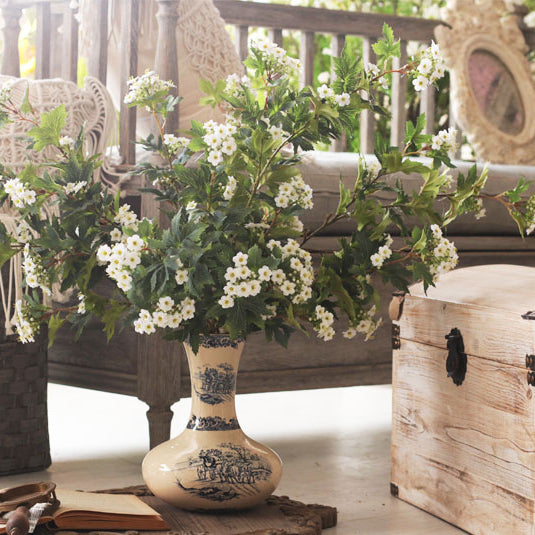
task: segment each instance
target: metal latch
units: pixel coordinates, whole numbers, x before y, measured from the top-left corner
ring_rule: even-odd
[[[400,334],[400,326],[396,324],[392,324],[392,348],[395,349],[399,349],[401,345]]]
[[[448,377],[451,377],[454,383],[459,387],[464,381],[467,369],[467,356],[464,347],[464,343],[461,332],[458,328],[453,328],[448,335],[445,336],[447,342],[448,356],[446,362],[446,368]]]

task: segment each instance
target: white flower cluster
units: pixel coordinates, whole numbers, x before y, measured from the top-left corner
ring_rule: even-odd
[[[347,330],[343,332],[343,336],[348,339],[354,338],[359,333],[365,335],[365,342],[373,338],[376,331],[381,326],[383,322],[382,318],[375,320],[374,317],[376,313],[376,306],[374,305],[367,311],[363,311],[361,318],[355,325],[350,325]]]
[[[77,313],[80,314],[85,314],[86,312],[86,297],[83,293],[78,296],[79,304],[78,302]]]
[[[228,176],[228,179],[227,184],[223,193],[223,198],[228,201],[230,201],[233,197],[236,190],[237,184],[237,182],[234,176]]]
[[[13,87],[15,83],[15,81],[13,80],[9,80],[0,86],[0,105],[2,105],[6,104],[10,101],[12,94]]]
[[[16,233],[16,237],[20,242],[24,243],[28,243],[32,238],[32,229],[23,219],[16,228],[15,233]]]
[[[431,46],[424,51],[417,67],[417,76],[413,80],[413,85],[416,91],[422,91],[445,75],[445,64],[440,52],[438,44],[433,42]]]
[[[433,240],[432,245],[434,245],[432,258],[426,260],[430,260],[430,271],[433,276],[433,281],[437,283],[439,275],[453,270],[457,264],[458,260],[458,256],[457,251],[453,243],[443,237],[441,229],[438,225],[431,225],[431,229],[433,236]]]
[[[535,229],[535,194],[527,199],[526,204],[525,213],[527,221],[529,224],[526,229],[525,234],[530,235]]]
[[[6,180],[4,188],[14,206],[18,208],[22,208],[27,205],[31,205],[35,203],[36,199],[36,195],[35,191],[25,187],[25,185],[17,178]]]
[[[313,209],[313,189],[307,184],[306,184],[301,176],[294,176],[287,182],[280,184],[275,199],[276,206],[280,208],[286,208],[293,205],[299,206],[305,209]]]
[[[367,171],[367,175],[369,179],[374,179],[378,176],[380,171],[382,167],[380,163],[376,157],[374,157],[370,160],[368,160],[363,156],[359,156],[358,163],[359,167],[363,167]]]
[[[384,76],[380,76],[380,70],[378,66],[374,63],[368,62],[364,68],[365,71],[372,79],[377,78],[377,82],[383,89],[387,90],[389,87],[387,78]]]
[[[340,94],[335,94],[334,90],[326,84],[322,84],[317,90],[318,96],[323,100],[327,100],[334,103],[340,107],[344,107],[349,105],[351,101],[351,97],[348,93],[344,92]]]
[[[245,75],[241,77],[235,73],[227,76],[226,81],[225,92],[232,96],[236,97],[239,96],[242,86],[249,87],[251,86],[249,76]]]
[[[17,300],[15,304],[14,324],[21,343],[30,343],[35,341],[35,331],[31,321],[26,318],[22,309],[22,300]]]
[[[292,303],[297,304],[302,304],[308,301],[312,296],[312,286],[314,279],[314,271],[312,265],[312,256],[309,252],[301,248],[295,239],[288,239],[284,246],[279,240],[270,240],[266,245],[272,252],[276,247],[280,249],[283,262],[287,264],[286,271],[279,268],[271,272],[271,280],[276,287],[286,296],[292,298]]]
[[[134,322],[134,328],[137,333],[144,334],[152,334],[156,332],[156,328],[166,328],[175,329],[179,327],[182,322],[193,318],[195,314],[195,301],[189,297],[182,299],[178,304],[169,296],[160,297],[155,312],[151,312],[142,308],[138,317]]]
[[[61,136],[59,140],[59,146],[62,147],[73,148],[75,143],[73,138],[69,136]]]
[[[315,313],[311,321],[313,323],[314,329],[317,333],[319,338],[324,341],[328,341],[332,340],[335,334],[335,330],[332,326],[334,322],[334,315],[330,312],[320,305],[317,305],[315,309]]]
[[[75,195],[80,191],[87,185],[87,181],[80,181],[78,182],[68,183],[64,188],[65,193],[69,195],[70,194]]]
[[[100,265],[107,265],[106,272],[110,278],[116,281],[118,287],[126,292],[131,289],[132,281],[131,272],[141,263],[141,251],[146,245],[144,240],[136,234],[129,236],[123,236],[122,240],[111,247],[107,245],[101,245],[97,251],[97,260]]]
[[[390,258],[392,254],[390,247],[392,245],[393,241],[390,235],[386,235],[385,244],[379,247],[378,252],[370,256],[370,260],[372,264],[375,268],[379,269],[383,266],[384,262]]]
[[[175,85],[170,81],[161,80],[157,74],[154,71],[148,70],[140,76],[130,78],[127,83],[128,91],[124,98],[124,104],[130,104],[144,101],[153,97],[158,93],[166,91]]]
[[[451,127],[449,129],[445,129],[440,131],[432,137],[432,144],[431,148],[434,150],[446,150],[451,157],[455,153],[459,146],[457,142],[457,138],[458,132],[455,128]]]
[[[178,137],[173,134],[165,134],[163,138],[163,143],[170,154],[175,154],[179,151],[186,147],[189,143],[191,139],[184,137]]]
[[[31,257],[29,242],[25,244],[23,251],[23,258],[22,267],[27,286],[31,288],[40,288],[44,294],[50,296],[52,292],[48,286],[49,281],[45,270],[39,257]]]
[[[126,228],[136,230],[138,225],[137,214],[131,210],[130,205],[124,203],[119,209],[117,214],[113,221],[121,225]],[[116,234],[116,239],[118,232],[119,238],[114,240],[112,236],[112,241],[119,241],[119,239],[122,239],[122,235],[118,229],[114,229]]]
[[[266,39],[262,39],[252,43],[251,48],[259,51],[266,62],[277,70],[277,72],[290,74],[301,69],[301,64],[300,60],[290,57],[283,48],[279,47],[271,41]]]
[[[203,138],[208,148],[208,154],[207,161],[215,167],[223,162],[225,156],[231,156],[237,151],[237,143],[233,136],[237,131],[237,125],[231,122],[219,123],[211,120],[203,124],[206,133]]]

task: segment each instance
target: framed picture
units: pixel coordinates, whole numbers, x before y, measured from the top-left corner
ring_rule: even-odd
[[[503,16],[507,11],[502,0],[489,0],[485,10],[474,0],[453,0],[444,11],[444,20],[452,27],[442,26],[436,28],[435,33],[450,71],[452,107],[456,120],[475,149],[478,159],[495,163],[520,164],[533,164],[535,160],[535,92],[528,61],[524,55],[528,48],[514,16]]]

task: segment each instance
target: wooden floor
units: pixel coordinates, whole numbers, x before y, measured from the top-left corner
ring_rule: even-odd
[[[453,535],[463,532],[389,495],[391,390],[389,386],[372,386],[309,391],[245,395],[237,396],[238,412],[243,429],[254,438],[266,443],[280,454],[285,464],[285,473],[277,492],[308,503],[314,502],[336,506],[339,511],[339,526],[325,532],[329,535]],[[148,444],[148,433],[145,418],[145,405],[134,398],[54,385],[49,387],[50,434],[53,466],[45,472],[0,478],[0,488],[25,482],[52,480],[66,488],[93,490],[141,483],[140,464]],[[173,434],[178,434],[187,422],[190,403],[189,398],[174,406]]]

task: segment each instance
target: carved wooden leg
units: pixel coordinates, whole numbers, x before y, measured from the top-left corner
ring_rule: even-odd
[[[150,443],[151,448],[169,439],[170,433],[170,426],[173,414],[170,408],[172,404],[180,400],[181,394],[180,390],[181,380],[181,355],[183,351],[181,343],[164,340],[157,334],[151,336],[143,335],[138,336],[137,394],[139,399],[147,403],[149,407],[147,414],[149,423]]]
[[[151,449],[164,442],[170,439],[171,422],[173,417],[173,413],[170,408],[170,406],[150,406],[150,407],[146,414],[148,419],[149,425],[150,447]]]

